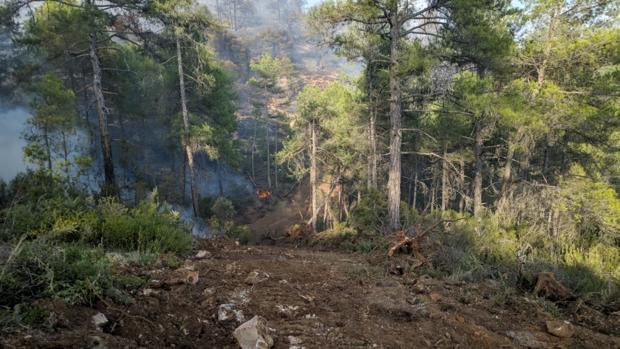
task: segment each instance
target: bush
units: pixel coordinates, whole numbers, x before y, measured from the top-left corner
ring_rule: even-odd
[[[237,241],[243,245],[250,243],[252,237],[252,233],[248,225],[237,225],[234,226],[226,232],[226,236]]]
[[[115,282],[110,270],[108,261],[102,249],[92,249],[82,245],[73,245],[59,246],[43,241],[32,241],[19,246],[11,261],[3,266],[0,276],[0,305],[11,305],[34,299],[46,297],[58,297],[72,304],[88,304],[104,294],[107,289],[114,287]]]
[[[221,222],[230,221],[235,215],[235,209],[232,202],[228,199],[224,197],[218,197],[213,204],[211,210],[213,217],[217,218]]]
[[[580,240],[576,240],[563,236],[553,237],[535,226],[525,225],[501,225],[499,217],[490,213],[478,219],[470,218],[454,223],[445,231],[439,234],[431,234],[428,244],[438,246],[430,256],[432,268],[429,273],[437,275],[448,275],[464,279],[501,278],[516,284],[518,277],[532,275],[539,272],[548,271],[554,272],[558,278],[578,295],[610,304],[620,299],[620,247],[606,244],[602,240],[595,244],[579,244]]]
[[[174,252],[178,253],[186,251],[191,247],[192,238],[183,225],[177,218],[166,212],[159,212],[159,206],[152,202],[142,202],[137,207],[130,209],[113,200],[105,199],[99,206],[100,213],[103,217],[93,239],[88,242],[93,243],[100,242],[103,247],[108,248],[160,253],[169,252]]]
[[[375,189],[369,189],[366,193],[362,194],[362,198],[358,205],[351,211],[349,222],[351,227],[366,234],[375,234],[380,231],[384,225],[385,219],[387,216],[387,201],[384,194]]]
[[[358,235],[358,232],[353,228],[345,225],[341,223],[336,222],[332,228],[316,234],[315,237],[316,239],[321,240],[338,239],[354,237]]]
[[[12,192],[20,193],[16,204],[0,212],[0,240],[17,240],[26,235],[31,239],[45,238],[63,242],[78,242],[100,247],[127,250],[136,250],[146,252],[183,252],[191,247],[191,236],[185,226],[172,214],[158,205],[154,200],[145,201],[132,208],[110,198],[101,198],[98,204],[93,199],[65,186],[65,190],[57,190],[64,185],[50,178],[33,175],[26,178],[19,177],[11,184]],[[42,193],[40,185],[50,184],[50,192],[34,200],[31,193]],[[27,191],[27,178],[32,181],[32,192]]]

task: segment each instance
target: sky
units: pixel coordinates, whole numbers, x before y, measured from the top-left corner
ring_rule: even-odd
[[[307,0],[307,2],[308,6],[312,6],[317,4],[323,1],[321,0]]]

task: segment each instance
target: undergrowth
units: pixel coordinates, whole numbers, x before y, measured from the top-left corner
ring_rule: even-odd
[[[0,247],[11,252],[0,256],[0,327],[12,323],[27,324],[38,322],[40,315],[31,305],[35,299],[57,298],[71,304],[93,304],[96,300],[110,299],[116,303],[129,304],[133,299],[124,291],[143,285],[144,279],[116,272],[112,266],[118,264],[117,258],[123,262],[143,265],[152,263],[163,253],[168,265],[178,264],[177,254],[187,251],[191,248],[192,238],[187,228],[179,219],[179,215],[159,204],[154,197],[133,206],[125,205],[117,199],[90,195],[59,179],[42,172],[29,172],[18,177],[2,189],[0,204]]]
[[[430,263],[416,271],[438,277],[445,277],[467,281],[479,281],[485,279],[494,279],[513,287],[522,287],[525,283],[531,289],[535,280],[535,275],[540,272],[553,272],[559,280],[581,298],[603,304],[612,309],[620,309],[620,246],[615,238],[617,232],[606,233],[601,228],[596,235],[591,232],[596,229],[591,223],[585,232],[580,229],[580,222],[584,216],[575,216],[574,221],[565,216],[567,231],[551,234],[536,221],[524,219],[517,224],[498,213],[487,212],[477,218],[452,211],[430,213],[423,216],[403,203],[402,212],[402,221],[405,227],[429,227],[442,219],[447,222],[438,226],[423,242],[423,252]],[[370,193],[369,200],[364,200],[352,212],[347,222],[335,224],[333,228],[317,234],[315,238],[320,241],[329,240],[350,252],[386,254],[391,242],[382,232],[381,224],[385,219],[383,197],[377,193]]]

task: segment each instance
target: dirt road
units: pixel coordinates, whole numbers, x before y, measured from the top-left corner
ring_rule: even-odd
[[[67,306],[57,301],[44,303],[55,316],[52,330],[21,333],[2,340],[5,348],[238,348],[231,334],[241,321],[260,315],[267,319],[272,329],[276,348],[498,348],[504,347],[573,348],[620,348],[620,317],[603,315],[584,305],[575,304],[566,320],[573,322],[574,334],[569,338],[560,338],[546,332],[545,321],[554,319],[540,303],[530,296],[506,293],[499,283],[491,281],[480,284],[438,280],[415,274],[397,276],[386,272],[387,261],[384,257],[266,246],[253,247],[237,246],[229,241],[202,242],[198,249],[209,251],[203,259],[187,259],[183,267],[142,270],[132,268],[132,273],[147,275],[152,279],[149,285],[135,291],[133,305],[122,305],[100,302],[93,308]],[[98,331],[91,319],[100,311],[110,322]]]

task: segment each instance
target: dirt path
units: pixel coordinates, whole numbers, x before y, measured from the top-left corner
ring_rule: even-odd
[[[387,274],[381,263],[368,263],[366,256],[278,247],[244,247],[225,242],[205,242],[199,247],[210,252],[206,259],[186,261],[186,266],[179,269],[135,270],[134,273],[148,273],[158,288],[136,290],[134,305],[125,306],[100,303],[97,308],[69,307],[57,302],[46,304],[56,314],[53,332],[30,332],[3,339],[5,348],[238,348],[231,332],[240,324],[236,316],[248,320],[255,315],[265,316],[274,332],[275,348],[498,348],[504,347],[620,348],[620,318],[606,317],[582,305],[571,322],[581,321],[572,337],[562,339],[546,333],[545,321],[553,318],[538,303],[523,296],[503,294],[498,283],[470,284],[437,280],[422,276],[396,276]],[[90,318],[98,312],[104,313],[110,322],[102,331],[97,331]],[[255,270],[259,271],[257,279],[267,279],[252,285],[246,278]],[[198,283],[191,284],[192,272],[198,272]],[[189,274],[190,280],[178,285],[173,285]]]

